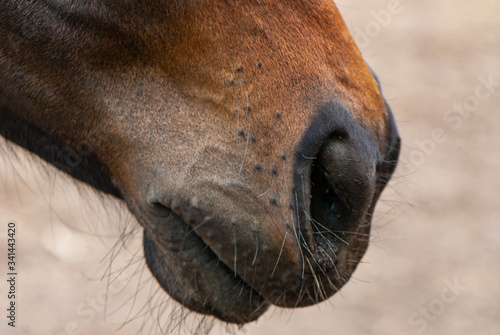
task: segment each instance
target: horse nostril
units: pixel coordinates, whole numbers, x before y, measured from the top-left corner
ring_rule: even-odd
[[[332,256],[336,257],[335,253],[338,248],[349,243],[350,239],[370,205],[374,192],[376,179],[375,174],[375,160],[370,156],[366,146],[363,146],[361,141],[355,141],[346,136],[333,136],[321,148],[317,157],[313,162],[311,172],[311,223],[314,229],[314,238],[317,246],[330,254],[329,258],[333,263]]]

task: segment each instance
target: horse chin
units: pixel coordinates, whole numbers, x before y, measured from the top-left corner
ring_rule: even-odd
[[[172,213],[164,221],[161,228],[152,231],[145,228],[143,242],[146,261],[151,271],[164,290],[173,298],[186,307],[193,311],[214,316],[226,322],[242,324],[256,320],[265,312],[270,304],[232,270],[220,261],[219,257],[204,242],[180,217]]]

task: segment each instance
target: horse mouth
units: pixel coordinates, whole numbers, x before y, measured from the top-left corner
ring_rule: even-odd
[[[310,243],[306,242],[307,237],[300,242],[303,263],[297,266],[283,277],[283,273],[275,273],[268,265],[264,275],[261,270],[249,267],[248,272],[254,271],[252,275],[245,273],[241,275],[241,266],[236,272],[236,259],[233,265],[228,258],[216,253],[209,243],[210,239],[196,233],[193,227],[204,222],[194,223],[166,208],[170,213],[156,222],[145,225],[143,242],[146,261],[151,271],[164,290],[173,298],[192,311],[215,316],[224,321],[237,324],[244,324],[258,319],[271,304],[284,307],[295,307],[311,305],[327,299],[341,288],[349,279],[364,253],[368,244],[369,224],[366,219],[370,217],[365,211],[360,219],[353,221],[347,207],[334,190],[326,187],[325,174],[320,165],[313,168],[311,195]],[[274,260],[276,255],[270,254],[265,256]]]

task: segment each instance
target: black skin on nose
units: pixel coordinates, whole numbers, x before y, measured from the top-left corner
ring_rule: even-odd
[[[336,249],[349,246],[349,251],[362,255],[366,249],[367,243],[355,251],[356,247],[351,248],[349,244],[355,236],[366,239],[370,229],[360,229],[369,225],[375,203],[393,171],[396,163],[399,144],[399,139],[388,105],[387,132],[384,138],[379,138],[360,120],[355,119],[351,113],[342,106],[333,101],[319,109],[297,148],[294,166],[294,196],[296,200],[292,207],[298,218],[299,227],[307,244],[315,254],[315,259],[326,259],[322,267],[336,260]]]
[[[351,139],[347,133],[333,135],[321,148],[316,158],[312,163],[311,176],[311,200],[310,209],[312,225],[315,231],[322,232],[321,239],[326,238],[335,245],[349,243],[345,240],[350,237],[348,233],[356,228],[355,226],[363,217],[371,204],[375,186],[375,161],[356,142]]]

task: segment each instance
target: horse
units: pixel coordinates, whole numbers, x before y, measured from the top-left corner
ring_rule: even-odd
[[[165,292],[188,309],[239,325],[258,319],[270,305],[292,308],[311,305],[330,298],[348,281],[367,249],[373,209],[396,167],[401,143],[391,110],[382,95],[379,81],[364,61],[333,2],[324,0],[177,1],[53,0],[35,1],[3,0],[0,5],[0,134],[8,141],[23,147],[72,177],[124,202],[142,227],[144,256],[151,272]]]

